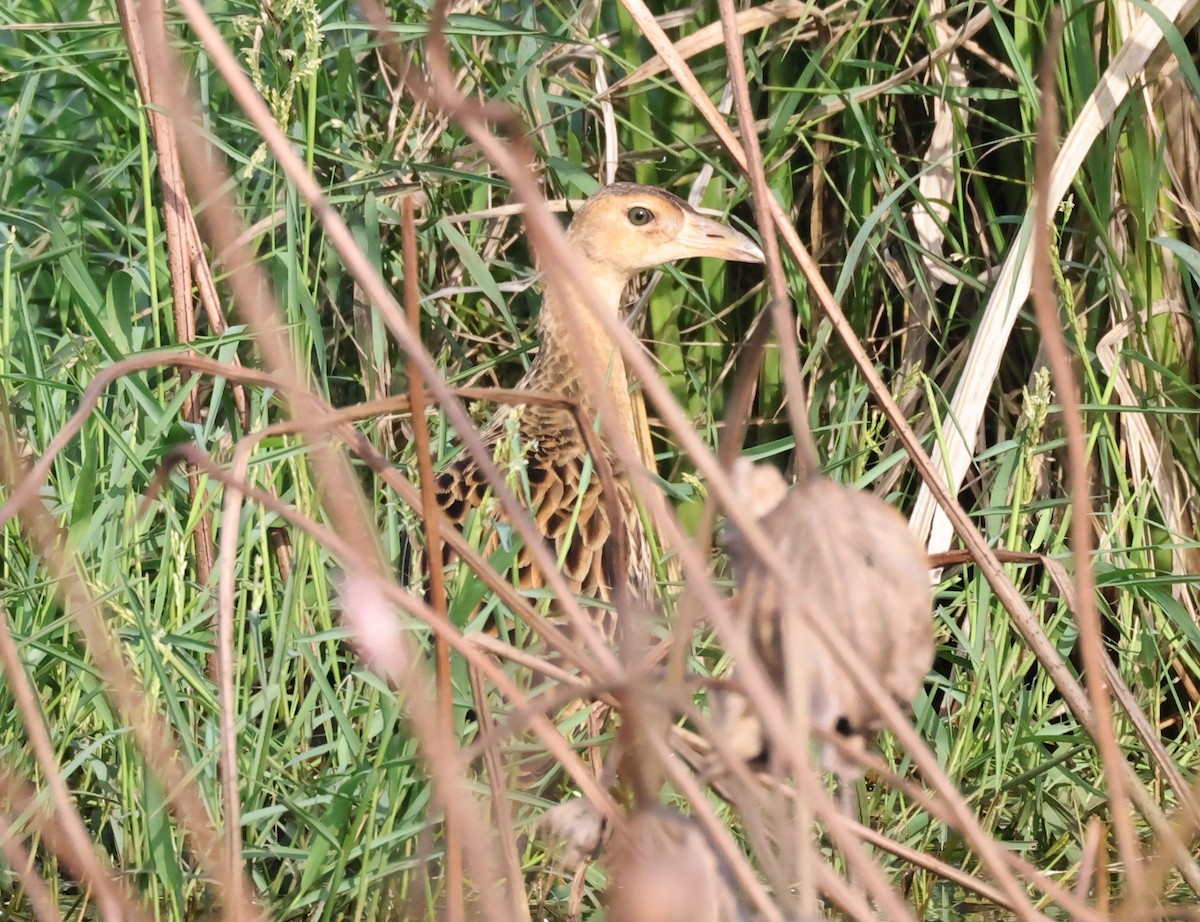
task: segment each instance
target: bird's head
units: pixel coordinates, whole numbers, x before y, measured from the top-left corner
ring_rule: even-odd
[[[763,252],[750,238],[729,226],[702,215],[680,198],[654,187],[625,183],[616,183],[603,188],[587,200],[573,218],[568,233],[569,238],[590,263],[629,278],[641,271],[680,259],[704,256],[743,262],[763,262]]]

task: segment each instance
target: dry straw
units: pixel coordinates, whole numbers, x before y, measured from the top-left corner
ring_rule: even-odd
[[[437,3],[425,48],[426,81],[389,41],[383,9],[363,2],[410,100],[458,121],[493,168],[509,182],[551,291],[573,293],[564,323],[602,327],[727,516],[729,549],[742,592],[735,606],[713,581],[708,559],[661,497],[637,440],[608,404],[601,369],[582,368],[597,401],[602,434],[680,562],[688,590],[683,613],[703,613],[738,666],[738,686],[777,771],[760,777],[693,701],[694,686],[652,664],[666,649],[610,651],[558,571],[527,511],[503,479],[461,400],[479,398],[563,408],[562,395],[451,388],[420,340],[413,202],[404,208],[407,317],[274,122],[199,1],[178,4],[217,69],[407,357],[412,387],[408,397],[340,411],[319,398],[295,360],[281,314],[249,248],[223,173],[213,163],[172,56],[160,6],[119,7],[144,100],[149,105],[168,209],[167,233],[181,341],[188,342],[192,272],[219,328],[223,322],[182,177],[206,206],[203,237],[229,268],[229,286],[268,370],[255,371],[186,354],[145,354],[116,364],[95,376],[70,422],[31,468],[22,470],[11,438],[3,443],[5,501],[0,524],[16,516],[55,580],[201,869],[217,886],[222,913],[235,920],[266,917],[243,866],[238,780],[233,609],[237,523],[243,502],[255,503],[311,536],[342,562],[345,617],[369,664],[399,693],[444,816],[443,915],[452,922],[477,914],[497,922],[530,919],[499,754],[502,743],[528,726],[588,799],[580,854],[606,848],[613,922],[805,918],[825,899],[853,919],[915,917],[868,847],[904,856],[905,848],[839,814],[808,751],[809,728],[847,789],[862,766],[968,842],[989,881],[911,853],[906,857],[1026,919],[1047,919],[1050,904],[1082,921],[1102,914],[995,842],[909,722],[906,710],[933,658],[932,617],[923,555],[900,518],[877,499],[817,477],[783,258],[794,260],[925,481],[920,520],[939,505],[1099,752],[1128,890],[1121,917],[1140,918],[1173,865],[1197,889],[1200,871],[1188,848],[1200,819],[1196,799],[1101,645],[1088,564],[1086,470],[1078,408],[1064,396],[1075,510],[1076,589],[1058,566],[1055,579],[1079,621],[1089,684],[1081,688],[913,433],[767,184],[751,106],[740,35],[778,20],[807,17],[804,4],[773,3],[739,13],[722,1],[720,39],[726,46],[740,133],[733,130],[696,81],[685,59],[719,40],[716,26],[674,45],[641,0],[622,1],[659,56],[624,83],[667,69],[749,179],[767,257],[770,325],[759,325],[733,406],[743,405],[769,332],[781,345],[790,422],[800,448],[801,476],[791,491],[771,472],[729,465],[741,432],[717,456],[705,445],[629,330],[590,292],[584,270],[532,176],[521,123],[510,110],[463,97],[444,34],[449,4]],[[104,625],[100,608],[36,498],[55,458],[72,441],[112,381],[159,366],[277,391],[292,419],[246,436],[226,468],[192,447],[178,451],[194,490],[201,472],[225,487],[218,556],[210,562],[211,525],[195,532],[202,575],[215,564],[223,784],[220,822],[209,816],[191,772]],[[429,604],[399,589],[387,572],[347,449],[423,516],[432,560],[443,542],[561,658],[546,664],[493,638],[467,638],[446,618],[446,589],[433,581]],[[582,649],[511,588],[436,508],[425,401],[441,406],[552,590]],[[978,363],[989,366],[1031,284],[1060,395],[1074,395],[1049,279],[1048,220],[1081,156],[1112,112],[1092,100],[1052,166],[1053,121],[1044,119],[1038,196],[1021,238],[1000,277]],[[105,919],[150,917],[88,838],[65,785],[6,621],[0,624],[0,656],[50,792],[54,814],[34,812],[34,828],[95,897]],[[596,696],[627,712],[634,773],[643,773],[636,804],[619,804],[569,746],[547,714],[572,697]],[[327,525],[248,482],[248,459],[264,437],[299,433],[307,442]],[[415,413],[420,483],[409,483],[351,424],[353,419],[404,407]],[[1116,747],[1111,691],[1184,808],[1171,824]],[[483,730],[473,749],[455,750],[449,687],[451,653],[469,664]],[[1101,84],[1113,102],[1125,94],[1159,42],[1149,15],[1139,22]],[[29,856],[0,825],[6,858],[17,868],[39,918],[54,917],[45,886],[28,872]],[[921,780],[897,776],[862,744],[881,729],[891,730]],[[558,691],[532,700],[499,664],[504,659],[559,681]],[[966,374],[955,415],[974,434],[980,400],[967,390],[990,387],[992,372]],[[947,59],[987,20],[982,13],[956,33],[940,28],[938,49],[916,68]],[[436,637],[435,667],[429,670],[399,625],[398,611]],[[749,859],[713,807],[713,790],[733,804],[754,855]],[[1134,808],[1150,822],[1161,856],[1139,873],[1146,854],[1133,832]],[[0,786],[13,808],[33,805],[24,784],[3,771]],[[942,213],[923,215],[925,246],[936,250]],[[627,595],[617,594],[617,614],[633,623],[644,617]],[[482,754],[487,766],[485,796],[479,796],[470,763]],[[616,127],[609,93],[604,102],[611,172]],[[945,198],[945,176],[931,170],[925,198]],[[691,815],[656,803],[665,782]],[[836,867],[818,847],[819,829],[844,862]],[[1178,2],[1159,7],[1170,22],[1187,15]],[[505,720],[490,719],[493,696],[511,709]],[[1048,69],[1043,83],[1047,113],[1054,112]],[[676,725],[683,716],[696,729],[692,739]],[[949,156],[935,138],[930,157]]]

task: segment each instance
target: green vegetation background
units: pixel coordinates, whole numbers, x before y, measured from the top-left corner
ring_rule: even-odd
[[[938,65],[871,99],[855,94],[907,68],[940,43],[928,7],[858,0],[748,33],[748,68],[772,190],[792,213],[862,339],[930,445],[938,434],[989,289],[979,278],[1002,257],[1030,197],[1038,107],[1034,78],[1050,4],[1037,0],[990,6],[993,18],[960,54],[966,85],[952,86]],[[1196,69],[1187,67],[1123,104],[1085,162],[1057,219],[1058,295],[1080,378],[1092,451],[1097,573],[1108,648],[1185,775],[1197,770],[1196,539],[1168,527],[1168,498],[1194,522],[1200,469],[1195,358],[1198,182],[1173,145],[1177,131],[1196,133]],[[0,13],[0,392],[20,450],[38,458],[98,370],[125,356],[177,345],[153,149],[120,27],[109,4],[26,0]],[[331,555],[300,533],[291,534],[291,572],[282,573],[271,541],[277,518],[250,503],[241,516],[236,599],[238,717],[247,871],[277,919],[390,918],[437,900],[425,863],[439,848],[429,789],[393,694],[351,655],[331,598]],[[453,382],[511,385],[528,365],[538,295],[516,217],[461,217],[507,204],[507,189],[455,125],[397,92],[352,4],[209,5],[276,117],[382,271],[399,286],[399,195],[419,194],[424,338]],[[116,382],[52,470],[40,499],[62,528],[126,655],[172,728],[215,817],[219,815],[217,697],[208,673],[216,581],[198,584],[192,533],[202,513],[219,511],[222,489],[205,482],[195,503],[180,472],[144,514],[139,508],[165,452],[183,440],[227,462],[236,439],[282,417],[274,394],[250,389],[247,430],[226,384],[160,369]],[[1070,887],[1081,860],[1086,823],[1103,804],[1099,758],[977,573],[950,569],[938,593],[939,664],[916,708],[916,723],[991,834]],[[0,533],[0,603],[35,688],[65,777],[92,836],[166,919],[196,919],[210,898],[40,560],[11,520]],[[261,264],[275,282],[299,360],[336,406],[405,390],[404,362],[187,30],[173,14],[167,23],[189,68],[211,141],[226,158]],[[464,87],[517,108],[530,126],[548,198],[579,198],[598,188],[605,138],[594,75],[616,81],[652,55],[618,4],[457,4],[448,35]],[[1021,315],[991,389],[980,452],[961,499],[994,544],[1067,558],[1061,436],[1031,316]],[[742,345],[764,301],[758,268],[692,263],[669,271],[647,302],[644,333],[674,393],[712,443]],[[800,340],[821,456],[831,477],[880,491],[907,513],[920,486],[856,372],[796,282]],[[713,171],[702,202],[750,222],[747,186],[666,73],[613,95],[619,176],[685,192],[702,170]],[[942,263],[958,282],[932,284],[911,220],[938,98],[956,113]],[[1068,0],[1059,78],[1063,123],[1068,126],[1117,44],[1111,7]],[[864,787],[862,810],[894,839],[969,869],[976,860],[955,837],[886,788]],[[307,513],[317,509],[312,479],[297,441],[275,437],[255,450],[249,477]],[[786,466],[792,444],[780,412],[783,389],[773,354],[763,372],[747,448]],[[1073,663],[1076,628],[1044,571],[1024,566],[1013,573],[1061,654]],[[925,918],[959,918],[961,894],[931,875],[880,854]],[[388,555],[402,560],[414,514],[363,471]],[[8,689],[0,685],[0,759],[19,776],[40,780]],[[220,335],[199,318],[201,354],[255,363],[255,352],[236,316]],[[694,509],[704,489],[665,438],[658,468],[679,504]],[[81,918],[86,902],[48,852],[35,847],[64,917]],[[398,1],[389,8],[400,40],[419,57],[427,8]],[[715,2],[662,9],[673,38],[718,21]],[[412,460],[404,423],[368,419],[361,429],[405,465]],[[711,97],[719,100],[728,70],[720,44],[691,61]],[[31,912],[11,870],[0,867],[0,911],[21,919]],[[1117,736],[1149,786],[1157,784],[1125,722]],[[724,667],[707,637],[695,640],[695,668]],[[1165,471],[1139,476],[1148,440],[1166,454]],[[461,735],[472,734],[465,673],[456,686]],[[208,408],[199,425],[181,422],[187,392]],[[1164,135],[1166,93],[1184,100]],[[950,9],[953,24],[989,6]],[[540,804],[533,795],[520,808],[529,822]],[[1115,334],[1115,362],[1097,348]],[[439,429],[441,457],[454,447]]]

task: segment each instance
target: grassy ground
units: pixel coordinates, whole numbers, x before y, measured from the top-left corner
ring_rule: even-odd
[[[0,11],[0,411],[6,503],[24,482],[37,491],[22,517],[0,513],[0,603],[4,612],[0,915],[84,918],[106,907],[98,867],[63,843],[71,828],[50,779],[61,778],[86,838],[158,919],[199,919],[224,900],[202,844],[228,821],[219,765],[223,714],[235,719],[244,871],[253,897],[277,919],[410,918],[447,915],[442,830],[419,683],[399,695],[350,648],[333,584],[346,559],[321,535],[290,525],[286,510],[338,528],[349,514],[321,504],[323,459],[292,432],[245,438],[287,417],[279,380],[239,385],[236,363],[277,368],[252,310],[236,298],[233,250],[206,246],[219,314],[174,304],[160,144],[142,102],[122,24],[110,5],[29,1]],[[1028,863],[1015,877],[1040,910],[1065,919],[1032,867],[1105,914],[1197,902],[1198,866],[1131,868],[1118,816],[1131,816],[1138,845],[1154,855],[1164,842],[1131,791],[1114,798],[1096,738],[1114,740],[1150,805],[1181,807],[1167,765],[1192,778],[1200,752],[1193,709],[1200,694],[1197,512],[1200,382],[1195,351],[1200,201],[1194,162],[1200,80],[1191,57],[1135,72],[1136,90],[1099,116],[1096,142],[1078,152],[1053,223],[1053,290],[1078,382],[1088,449],[1094,573],[1104,648],[1129,691],[1108,732],[1088,732],[1046,659],[1078,676],[1084,651],[1061,576],[1073,572],[1063,414],[1047,373],[1048,339],[1018,297],[1011,332],[988,332],[999,268],[1021,235],[1037,165],[1038,73],[1051,6],[1039,0],[940,9],[866,1],[823,8],[769,3],[745,34],[745,64],[769,184],[926,451],[978,432],[957,498],[991,546],[1043,556],[1005,565],[1049,645],[1040,660],[978,565],[948,565],[936,590],[939,655],[913,720],[982,833]],[[416,200],[422,339],[449,383],[511,386],[528,366],[539,294],[508,180],[456,119],[410,96],[355,5],[209,5],[220,33],[371,263],[399,291],[401,198]],[[615,177],[661,185],[754,226],[748,185],[675,76],[637,71],[654,51],[626,5],[455,5],[446,33],[458,87],[520,112],[544,195],[554,203],[589,195],[607,178],[606,149],[616,151]],[[278,300],[290,355],[316,394],[341,408],[408,391],[410,364],[319,221],[239,106],[207,45],[173,10],[166,21],[211,145],[223,156],[233,213],[191,180],[192,209],[236,215]],[[664,381],[705,443],[715,446],[747,339],[766,303],[761,268],[691,262],[669,270],[647,294],[641,328]],[[789,256],[787,263],[814,434],[824,472],[914,513],[922,482],[862,372]],[[870,858],[919,919],[1003,910],[946,870],[996,880],[977,840],[871,772],[857,789],[859,817],[910,853],[875,846]],[[1124,6],[1066,3],[1056,82],[1065,134],[1132,29]],[[760,375],[744,450],[788,469],[794,448],[778,345],[771,345]],[[388,563],[402,567],[419,519],[409,502],[357,453],[354,469]],[[715,2],[657,12],[670,38],[714,36],[688,60],[708,98],[720,102],[729,74]],[[550,793],[510,791],[519,855],[545,915],[567,914],[570,898],[528,836]],[[708,486],[666,427],[655,424],[658,469],[684,522],[696,527]],[[252,495],[239,510],[215,477],[164,464],[182,443],[227,469],[242,445],[245,483],[276,497],[276,509]],[[355,423],[357,432],[417,482],[410,419],[378,411]],[[398,47],[424,69],[428,10],[403,1],[388,9]],[[469,743],[481,718],[463,659],[454,657],[454,736]],[[772,867],[754,820],[710,794],[710,802],[768,878]],[[49,453],[101,370],[137,356],[147,361],[108,384],[65,444]],[[729,661],[704,625],[684,645],[692,674],[724,674]],[[464,570],[451,585],[451,618],[466,627],[485,588]],[[231,626],[233,698],[222,705],[216,662],[218,611]],[[116,676],[87,620],[97,610],[129,673]],[[603,872],[593,868],[583,885],[580,914],[598,918]],[[430,417],[438,463],[459,447],[439,414]],[[221,369],[183,376],[184,342]],[[227,541],[225,596],[205,550]],[[883,760],[910,774],[910,757],[885,734]],[[951,401],[970,384],[978,394],[978,419]],[[408,616],[406,637],[431,651],[430,631]],[[155,720],[122,706],[139,687]],[[499,720],[517,705],[487,684]],[[1183,809],[1183,853],[1200,818]],[[520,688],[534,684],[527,668],[503,667]],[[50,468],[34,483],[28,467],[45,457]],[[482,799],[486,775],[469,773]]]

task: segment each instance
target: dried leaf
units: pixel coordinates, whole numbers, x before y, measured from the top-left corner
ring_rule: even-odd
[[[1033,250],[1029,243],[1035,218],[1034,205],[1031,201],[994,284],[993,291],[973,339],[973,344],[943,428],[943,440],[934,447],[933,462],[952,496],[956,495],[972,462],[984,408],[993,391],[995,376],[1015,321],[1030,292]],[[1144,80],[1164,40],[1158,22],[1179,22],[1195,6],[1194,0],[1161,0],[1156,17],[1142,15],[1097,82],[1097,86],[1081,108],[1055,160],[1047,193],[1052,211],[1057,208],[1100,132],[1109,125],[1133,85]],[[911,527],[918,536],[928,535],[928,550],[932,555],[948,549],[953,530],[948,519],[938,506],[927,484],[922,486],[913,513]]]
[[[954,171],[951,164],[959,153],[958,136],[955,123],[955,109],[960,108],[960,118],[965,122],[970,111],[965,107],[956,107],[944,94],[933,98],[933,128],[925,157],[927,166],[918,180],[918,200],[911,212],[917,239],[923,249],[922,262],[929,277],[935,284],[957,284],[957,279],[942,266],[942,250],[945,236],[944,229],[951,210],[950,205],[955,193]],[[930,12],[940,44],[954,39],[954,32],[941,17],[945,14],[945,0],[933,0],[930,5]],[[967,85],[966,74],[955,51],[946,57],[946,88],[961,88]]]
[[[563,802],[546,811],[538,822],[538,830],[547,848],[559,851],[559,859],[568,871],[573,871],[583,861],[598,853],[606,831],[603,815],[590,801],[582,798],[574,798]]]
[[[764,667],[782,692],[789,692],[799,676],[807,689],[808,718],[814,726],[865,741],[883,724],[878,710],[806,626],[819,620],[840,632],[860,660],[897,702],[908,705],[921,686],[934,656],[932,605],[926,556],[901,515],[871,494],[856,491],[821,477],[797,485],[758,520],[789,564],[804,590],[800,598],[786,589],[747,547],[733,527],[727,544],[741,593],[738,605],[750,630],[751,643]],[[838,764],[832,752],[823,754],[827,766],[842,775],[853,775],[852,767]],[[770,476],[760,498],[771,496]],[[744,471],[738,481],[750,483]]]
[[[615,835],[604,858],[611,875],[611,883],[606,894],[607,918],[610,922],[738,922],[742,917],[725,871],[699,827],[691,820],[674,810],[662,806],[636,812]]]
[[[739,12],[736,17],[738,34],[744,34],[768,27],[783,19],[800,19],[817,16],[823,19],[840,3],[823,10],[803,0],[769,0],[765,3]],[[721,23],[716,21],[675,42],[675,47],[682,59],[686,60],[723,43]],[[667,70],[667,65],[661,56],[657,55],[612,85],[609,92],[616,92],[638,84],[649,78]],[[816,36],[815,29],[800,38]]]

